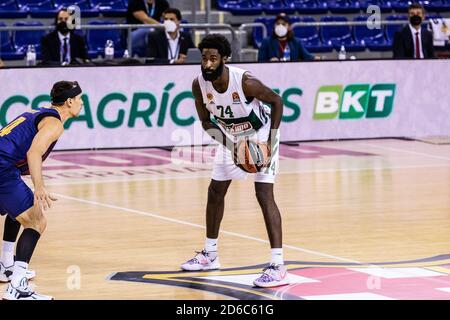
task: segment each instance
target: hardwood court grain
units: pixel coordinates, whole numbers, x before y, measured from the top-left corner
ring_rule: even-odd
[[[37,270],[37,290],[60,299],[230,299],[222,294],[166,285],[106,280],[113,272],[134,271],[177,271],[181,263],[193,256],[195,250],[201,250],[204,242],[204,215],[211,162],[184,165],[183,169],[170,163],[169,153],[152,154],[152,149],[102,151],[102,158],[95,158],[96,152],[57,152],[51,155],[46,165],[47,184],[50,191],[61,196],[48,213],[48,227],[36,250],[30,266]],[[391,140],[368,140],[363,141],[317,142],[282,147],[280,172],[275,188],[276,198],[282,214],[286,261],[356,262],[363,263],[410,260],[450,253],[450,145],[434,145],[411,141]],[[267,263],[269,258],[269,247],[262,216],[255,198],[252,179],[233,182],[226,197],[225,214],[219,244],[221,262],[224,268],[238,267]],[[166,163],[154,165],[117,166],[117,161],[108,162],[109,151],[115,157],[120,153],[153,159],[167,159]],[[70,155],[78,160],[70,163]],[[64,166],[76,166],[69,170]]]

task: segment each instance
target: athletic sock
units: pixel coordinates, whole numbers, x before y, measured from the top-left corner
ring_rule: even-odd
[[[28,269],[28,263],[21,261],[15,261],[14,263],[13,272],[11,280],[11,285],[16,288],[21,287],[19,286],[23,285],[23,281],[21,281],[25,278],[26,280],[26,273]]]
[[[2,247],[1,259],[0,261],[5,267],[9,267],[13,265],[14,263],[14,250],[15,242],[12,242],[3,240]]]
[[[205,241],[205,245],[204,249],[208,252],[210,258],[214,259],[217,257],[218,243],[218,239],[205,238],[207,239]]]
[[[281,248],[272,248],[271,251],[271,263],[274,264],[278,265],[282,265],[284,264],[283,253],[283,249]]]

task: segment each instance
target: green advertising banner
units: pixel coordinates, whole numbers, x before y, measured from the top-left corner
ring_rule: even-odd
[[[410,61],[388,61],[356,61],[293,63],[249,64],[235,65],[247,70],[280,95],[284,103],[281,137],[282,141],[387,137],[410,137],[430,135],[450,135],[450,109],[447,104],[450,99],[450,64],[444,60]],[[84,107],[80,116],[67,122],[65,126],[67,132],[58,143],[56,149],[135,147],[185,145],[209,143],[210,139],[203,131],[198,121],[191,88],[193,79],[199,75],[201,67],[195,65],[177,66],[158,66],[7,69],[0,70],[0,126],[4,126],[21,112],[50,105],[49,91],[54,82],[62,80],[76,80],[82,86]]]

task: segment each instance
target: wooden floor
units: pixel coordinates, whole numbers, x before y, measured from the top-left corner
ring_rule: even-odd
[[[46,162],[47,186],[59,199],[48,213],[48,227],[35,252],[30,266],[37,271],[36,290],[59,299],[232,299],[238,296],[219,290],[211,290],[190,285],[183,286],[155,282],[117,281],[108,279],[116,273],[137,271],[169,273],[179,270],[179,265],[203,247],[204,238],[204,213],[211,166],[210,153],[194,150],[195,159],[171,162],[170,151],[158,149],[133,149],[90,152],[54,152]],[[311,273],[323,261],[330,271],[343,267],[366,268],[381,263],[403,262],[397,266],[443,273],[430,278],[439,279],[437,298],[450,299],[450,232],[450,145],[434,145],[421,142],[397,140],[360,140],[332,142],[314,142],[282,146],[280,171],[275,188],[277,202],[282,213],[285,250],[285,259],[291,262],[290,268],[302,266]],[[255,198],[252,178],[233,182],[227,197],[219,244],[221,262],[224,269],[252,266],[269,262],[269,247],[261,213]],[[336,285],[316,280],[317,297],[332,298]],[[293,295],[304,298],[313,294],[302,294],[302,281],[298,281]],[[347,283],[352,294],[352,284],[345,281],[340,285],[341,295]],[[420,290],[413,280],[407,290]],[[382,298],[387,296],[379,291],[370,291]],[[424,259],[422,263],[410,261]],[[220,276],[220,271],[210,274]],[[434,298],[432,294],[423,298]],[[425,259],[440,256],[429,261]]]

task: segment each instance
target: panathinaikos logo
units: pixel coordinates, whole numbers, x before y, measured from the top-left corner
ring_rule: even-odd
[[[316,95],[313,119],[318,120],[341,119],[380,118],[384,118],[389,116],[392,111],[394,101],[396,84],[377,84],[373,85],[367,84],[351,84],[344,87],[343,85],[325,86],[320,87]]]

